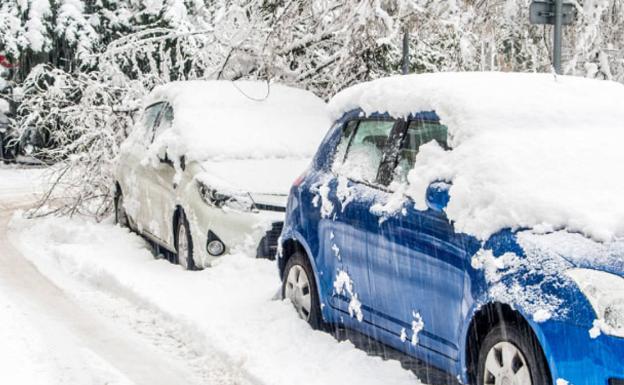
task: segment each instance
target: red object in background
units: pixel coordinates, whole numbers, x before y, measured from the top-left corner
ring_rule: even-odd
[[[0,55],[0,66],[2,66],[6,68],[13,68],[17,66],[16,64],[12,64],[6,56],[2,55]]]

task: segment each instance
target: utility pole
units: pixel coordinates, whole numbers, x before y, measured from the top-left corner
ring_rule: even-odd
[[[561,62],[562,46],[562,34],[563,12],[563,0],[555,0],[555,22],[554,27],[553,60],[553,65],[557,74],[562,74]]]
[[[562,74],[562,39],[563,25],[568,25],[573,24],[576,18],[576,7],[571,3],[564,3],[563,0],[534,0],[530,6],[530,22],[533,24],[554,25],[553,40],[553,45],[552,60],[553,66],[557,74]]]
[[[402,68],[402,74],[406,76],[409,72],[409,59],[410,61],[409,54],[409,32],[406,30],[403,36],[403,47]]]

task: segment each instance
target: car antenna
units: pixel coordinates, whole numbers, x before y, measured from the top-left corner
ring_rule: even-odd
[[[267,90],[266,95],[262,98],[255,98],[248,95],[239,87],[237,86],[236,81],[232,81],[232,83],[237,90],[244,96],[253,101],[260,102],[264,101],[269,98],[270,92],[270,83],[268,79],[266,81],[267,86]]]

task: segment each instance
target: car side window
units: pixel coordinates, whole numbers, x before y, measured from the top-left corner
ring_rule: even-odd
[[[409,123],[399,151],[397,165],[394,172],[394,181],[400,183],[406,183],[408,173],[413,167],[415,163],[417,155],[421,146],[435,140],[445,150],[449,149],[447,142],[448,131],[447,127],[435,121],[413,120]]]
[[[173,124],[174,114],[173,109],[170,104],[166,104],[163,109],[159,120],[154,130],[154,134],[152,140],[163,132],[170,128]]]
[[[356,129],[358,124],[358,120],[351,120],[345,124],[342,130],[340,140],[334,154],[332,166],[332,171],[336,173],[338,172],[338,170],[343,163],[345,158],[347,149],[351,141],[353,135]]]
[[[385,119],[369,119],[359,121],[356,128],[354,125],[347,124],[344,131],[342,140],[338,147],[337,153],[337,157],[341,156],[340,152],[344,150],[344,156],[341,163],[339,157],[334,164],[334,171],[340,174],[352,179],[371,183],[375,183],[386,145],[394,127],[396,121]],[[347,141],[347,145],[342,143]]]
[[[144,110],[143,117],[143,128],[145,135],[145,139],[147,143],[151,143],[153,139],[154,129],[155,124],[157,121],[159,114],[163,107],[165,103],[157,103],[149,106]]]

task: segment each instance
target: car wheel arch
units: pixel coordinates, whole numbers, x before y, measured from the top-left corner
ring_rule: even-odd
[[[318,293],[319,300],[321,304],[321,312],[324,319],[326,316],[323,306],[325,297],[323,287],[321,284],[319,273],[315,260],[312,253],[306,243],[299,238],[296,234],[281,241],[281,255],[278,259],[278,266],[280,279],[284,280],[284,270],[289,260],[295,253],[300,252],[307,258],[312,268]]]
[[[181,215],[184,211],[183,207],[180,205],[176,205],[173,212],[172,218],[172,222],[173,236],[174,248],[177,243],[178,239],[177,238],[178,234],[177,233],[177,226]]]
[[[504,303],[498,302],[489,302],[475,309],[471,318],[465,334],[465,344],[463,361],[463,367],[469,384],[473,384],[476,380],[476,374],[474,370],[474,364],[478,359],[479,350],[483,341],[490,330],[501,322],[510,323],[521,324],[527,327],[540,348],[541,353],[552,378],[553,373],[553,369],[550,363],[546,358],[547,347],[544,346],[540,337],[540,333],[536,329],[533,323],[528,319],[519,311]]]
[[[289,259],[297,252],[301,252],[310,260],[309,255],[304,245],[298,239],[294,238],[289,238],[281,241],[281,249],[280,256],[278,259],[278,265],[280,277],[283,280],[284,270]],[[309,262],[312,264],[312,261]]]

